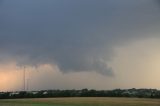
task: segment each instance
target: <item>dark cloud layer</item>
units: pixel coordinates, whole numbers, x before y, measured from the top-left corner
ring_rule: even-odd
[[[1,62],[5,62],[13,60],[17,62],[18,65],[32,65],[32,66],[46,63],[58,65],[61,71],[65,72],[72,71],[95,71],[99,73],[111,76],[115,75],[112,68],[107,65],[107,62],[111,60],[112,56],[114,55],[113,50],[114,47],[119,45],[124,44],[134,39],[139,39],[145,37],[151,36],[147,35],[139,35],[140,32],[148,31],[149,28],[152,31],[157,30],[160,20],[160,10],[156,0],[99,0],[101,1],[93,0],[35,0],[8,0],[1,2],[0,9],[0,58]]]

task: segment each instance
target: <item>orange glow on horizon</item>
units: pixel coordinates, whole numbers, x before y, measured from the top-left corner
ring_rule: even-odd
[[[0,64],[0,91],[10,91],[15,89],[16,87],[17,89],[17,83],[19,86],[18,82],[19,84],[19,78],[20,80],[19,74],[20,76],[20,71],[18,71],[16,65],[13,63],[9,63],[11,64]]]

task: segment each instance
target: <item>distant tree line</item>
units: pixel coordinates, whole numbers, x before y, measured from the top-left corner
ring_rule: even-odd
[[[6,99],[23,98],[41,98],[58,97],[130,97],[147,98],[160,98],[160,90],[152,89],[137,89],[134,88],[130,89],[123,89],[107,90],[96,90],[92,89],[90,90],[86,89],[78,90],[49,90],[33,91],[24,91],[8,92],[0,92],[0,99]]]

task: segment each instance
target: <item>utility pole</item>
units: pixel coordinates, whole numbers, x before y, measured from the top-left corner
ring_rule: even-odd
[[[29,79],[27,79],[27,86],[26,90],[29,91]]]
[[[23,81],[24,86],[23,90],[25,91],[25,87],[26,83],[25,78],[26,80],[26,74],[25,76],[26,72],[25,73],[26,70],[24,65],[23,75],[23,79],[24,83]]]

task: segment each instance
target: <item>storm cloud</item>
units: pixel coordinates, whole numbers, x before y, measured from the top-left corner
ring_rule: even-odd
[[[114,76],[114,70],[107,63],[112,60],[112,57],[114,57],[114,47],[126,44],[135,40],[153,36],[145,34],[149,32],[151,33],[159,30],[160,18],[160,9],[157,0],[98,0],[56,0],[6,0],[0,3],[0,59],[1,63],[11,61],[15,61],[19,66],[26,65],[33,66],[37,66],[42,64],[46,64],[57,65],[61,71],[65,73],[70,72],[90,71],[94,71],[101,74],[110,76]]]

